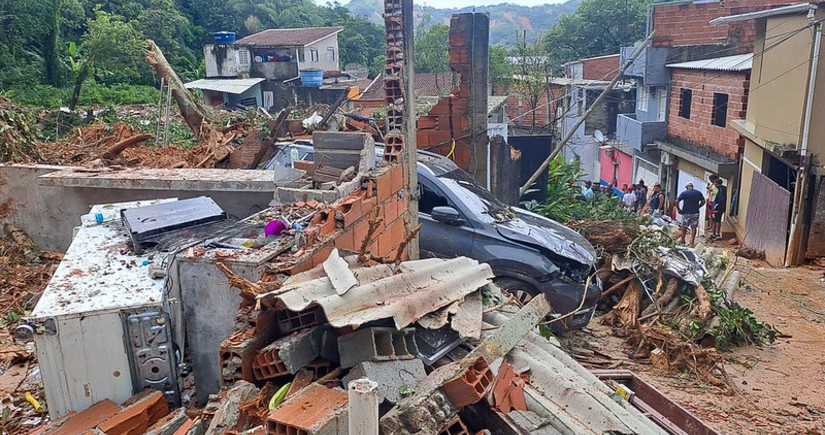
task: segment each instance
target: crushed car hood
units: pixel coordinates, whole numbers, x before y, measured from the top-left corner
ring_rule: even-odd
[[[497,231],[504,237],[510,240],[542,247],[562,256],[583,264],[591,265],[595,262],[596,256],[594,248],[583,236],[571,229],[557,222],[523,209],[513,208],[518,218],[495,224]]]

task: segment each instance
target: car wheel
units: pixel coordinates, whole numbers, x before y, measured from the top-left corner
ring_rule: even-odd
[[[539,291],[534,287],[529,284],[514,278],[506,277],[500,277],[493,280],[494,283],[503,290],[511,294],[522,304],[526,304],[535,296],[539,294]]]

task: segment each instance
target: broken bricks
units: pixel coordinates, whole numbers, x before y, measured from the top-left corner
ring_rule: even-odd
[[[319,327],[309,328],[278,339],[258,352],[253,363],[253,370],[255,378],[260,381],[271,379],[281,376],[296,373],[320,355],[321,341],[323,330]]]
[[[405,396],[415,391],[415,387],[421,379],[426,377],[425,367],[422,361],[418,359],[406,359],[404,360],[382,361],[364,361],[357,364],[350,370],[349,374],[342,379],[343,385],[349,385],[350,381],[365,378],[377,382],[381,400],[386,400],[391,403],[396,403]]]
[[[414,336],[415,328],[407,328],[400,331],[394,328],[376,327],[371,327],[356,331],[338,338],[338,347],[340,358],[340,364],[342,368],[349,368],[362,361],[381,361],[399,359],[408,359],[415,358],[418,351]]]
[[[346,435],[348,426],[348,413],[347,409],[348,399],[347,392],[336,388],[328,388],[324,386],[313,384],[297,393],[271,412],[267,418],[266,425],[266,435]]]

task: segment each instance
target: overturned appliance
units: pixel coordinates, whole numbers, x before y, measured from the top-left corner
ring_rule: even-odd
[[[131,230],[125,225],[123,216],[131,216],[136,212],[171,207],[184,202],[173,198],[93,206],[89,214],[82,216],[70,246],[32,313],[15,331],[15,338],[35,342],[50,415],[53,419],[74,411],[80,411],[103,399],[123,402],[138,392],[150,387],[162,391],[170,405],[175,406],[180,402],[177,374],[180,352],[173,339],[174,320],[167,307],[165,280],[155,278],[163,256],[157,251],[140,249],[140,241],[130,240]],[[184,225],[187,219],[177,216],[177,225]]]

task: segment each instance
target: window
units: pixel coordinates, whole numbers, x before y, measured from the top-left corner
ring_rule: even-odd
[[[303,63],[304,61],[305,63],[305,49],[303,48],[298,48],[297,51],[297,55],[299,62]]]
[[[317,49],[310,49],[310,61],[313,62],[319,62],[319,53]]]
[[[642,86],[638,88],[638,110],[647,112],[648,108],[650,89],[646,86]]]
[[[335,52],[334,48],[330,47],[326,49],[326,60],[329,62],[334,62],[335,60]]]
[[[713,100],[712,118],[711,121],[712,124],[721,127],[726,127],[726,121],[728,102],[728,94],[718,93],[714,93]]]
[[[690,89],[682,88],[680,91],[680,97],[679,116],[686,119],[690,119],[690,115],[692,95],[692,90]]]
[[[246,67],[250,66],[250,54],[249,50],[245,48],[242,48],[238,50],[238,60],[239,66]]]
[[[432,189],[429,186],[419,183],[419,185],[421,196],[418,203],[419,212],[430,215],[433,208],[439,206],[451,206],[447,199],[443,194]]]

